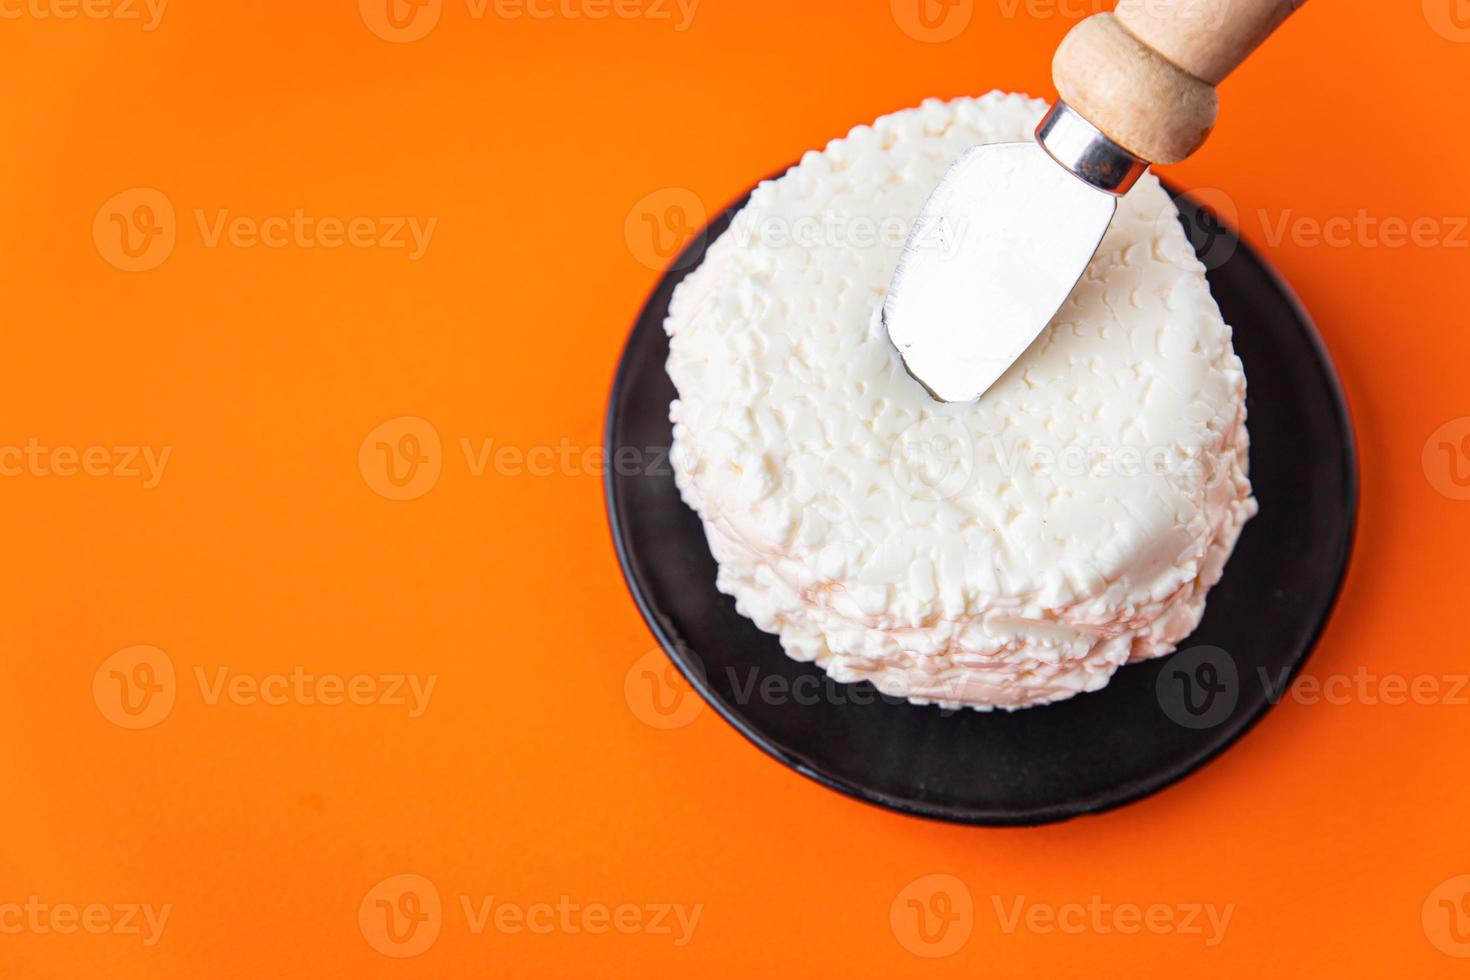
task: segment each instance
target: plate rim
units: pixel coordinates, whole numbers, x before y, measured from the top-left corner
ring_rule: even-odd
[[[663,627],[632,564],[624,518],[618,506],[616,468],[605,467],[603,479],[603,504],[623,581],[643,619],[665,655],[709,707],[742,736],[775,761],[826,788],[869,805],[907,816],[954,825],[977,827],[1033,827],[1109,812],[1162,792],[1210,764],[1250,733],[1281,699],[1267,698],[1219,743],[1130,786],[1126,791],[1066,804],[1055,804],[1024,811],[999,812],[923,803],[887,794],[828,772],[794,750],[771,739],[713,695],[706,677],[688,667],[677,652],[683,645]],[[1361,501],[1360,460],[1351,409],[1339,374],[1313,317],[1278,268],[1239,234],[1239,229],[1220,218],[1236,241],[1235,248],[1262,271],[1302,325],[1307,339],[1323,368],[1330,402],[1343,442],[1345,495],[1348,514],[1346,533],[1333,562],[1333,586],[1314,623],[1300,655],[1280,682],[1283,694],[1295,680],[1319,644],[1343,594],[1356,545]],[[693,260],[707,250],[762,182],[779,178],[786,169],[760,181],[715,214],[661,273],[639,308],[620,350],[605,408],[603,449],[611,454],[618,417],[616,410],[628,380],[628,356],[640,325],[648,315],[657,296],[671,275],[688,276],[695,268]],[[1186,200],[1199,210],[1204,204],[1162,178],[1159,182],[1175,202]],[[711,230],[723,224],[717,235]]]

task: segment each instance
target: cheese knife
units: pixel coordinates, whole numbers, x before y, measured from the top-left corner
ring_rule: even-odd
[[[1006,372],[1055,316],[1087,268],[1117,210],[1117,202],[1151,165],[1181,162],[1204,144],[1219,111],[1215,87],[1306,0],[1121,0],[1114,12],[1093,15],[1072,28],[1055,53],[1053,75],[1060,99],[1037,127],[1035,141],[980,145],[964,153],[943,178],[913,226],[883,305],[883,322],[908,371],[942,402],[977,400]]]

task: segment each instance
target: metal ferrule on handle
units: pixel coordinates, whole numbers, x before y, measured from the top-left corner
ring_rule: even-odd
[[[1046,115],[1036,130],[1036,140],[1057,163],[1090,186],[1117,196],[1127,193],[1147,169],[1149,164],[1113,141],[1065,103],[1059,101]]]

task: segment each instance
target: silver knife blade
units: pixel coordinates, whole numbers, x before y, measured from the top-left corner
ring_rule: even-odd
[[[1093,174],[1084,168],[1095,165],[1095,137],[1107,138],[1060,103],[1037,132],[1050,138],[1046,148],[1035,142],[982,144],[966,152],[943,178],[914,225],[884,302],[883,321],[909,372],[942,402],[975,401],[1010,368],[1057,313],[1087,268],[1116,211],[1117,198],[1147,166],[1127,155],[1127,173]]]

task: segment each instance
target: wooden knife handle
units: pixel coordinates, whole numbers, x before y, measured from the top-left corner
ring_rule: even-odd
[[[1198,149],[1209,135],[1219,110],[1215,87],[1306,0],[1120,0],[1115,13],[1094,15],[1076,25],[1059,46],[1052,66],[1060,98],[1115,142],[1142,159],[1161,164],[1180,162]]]

